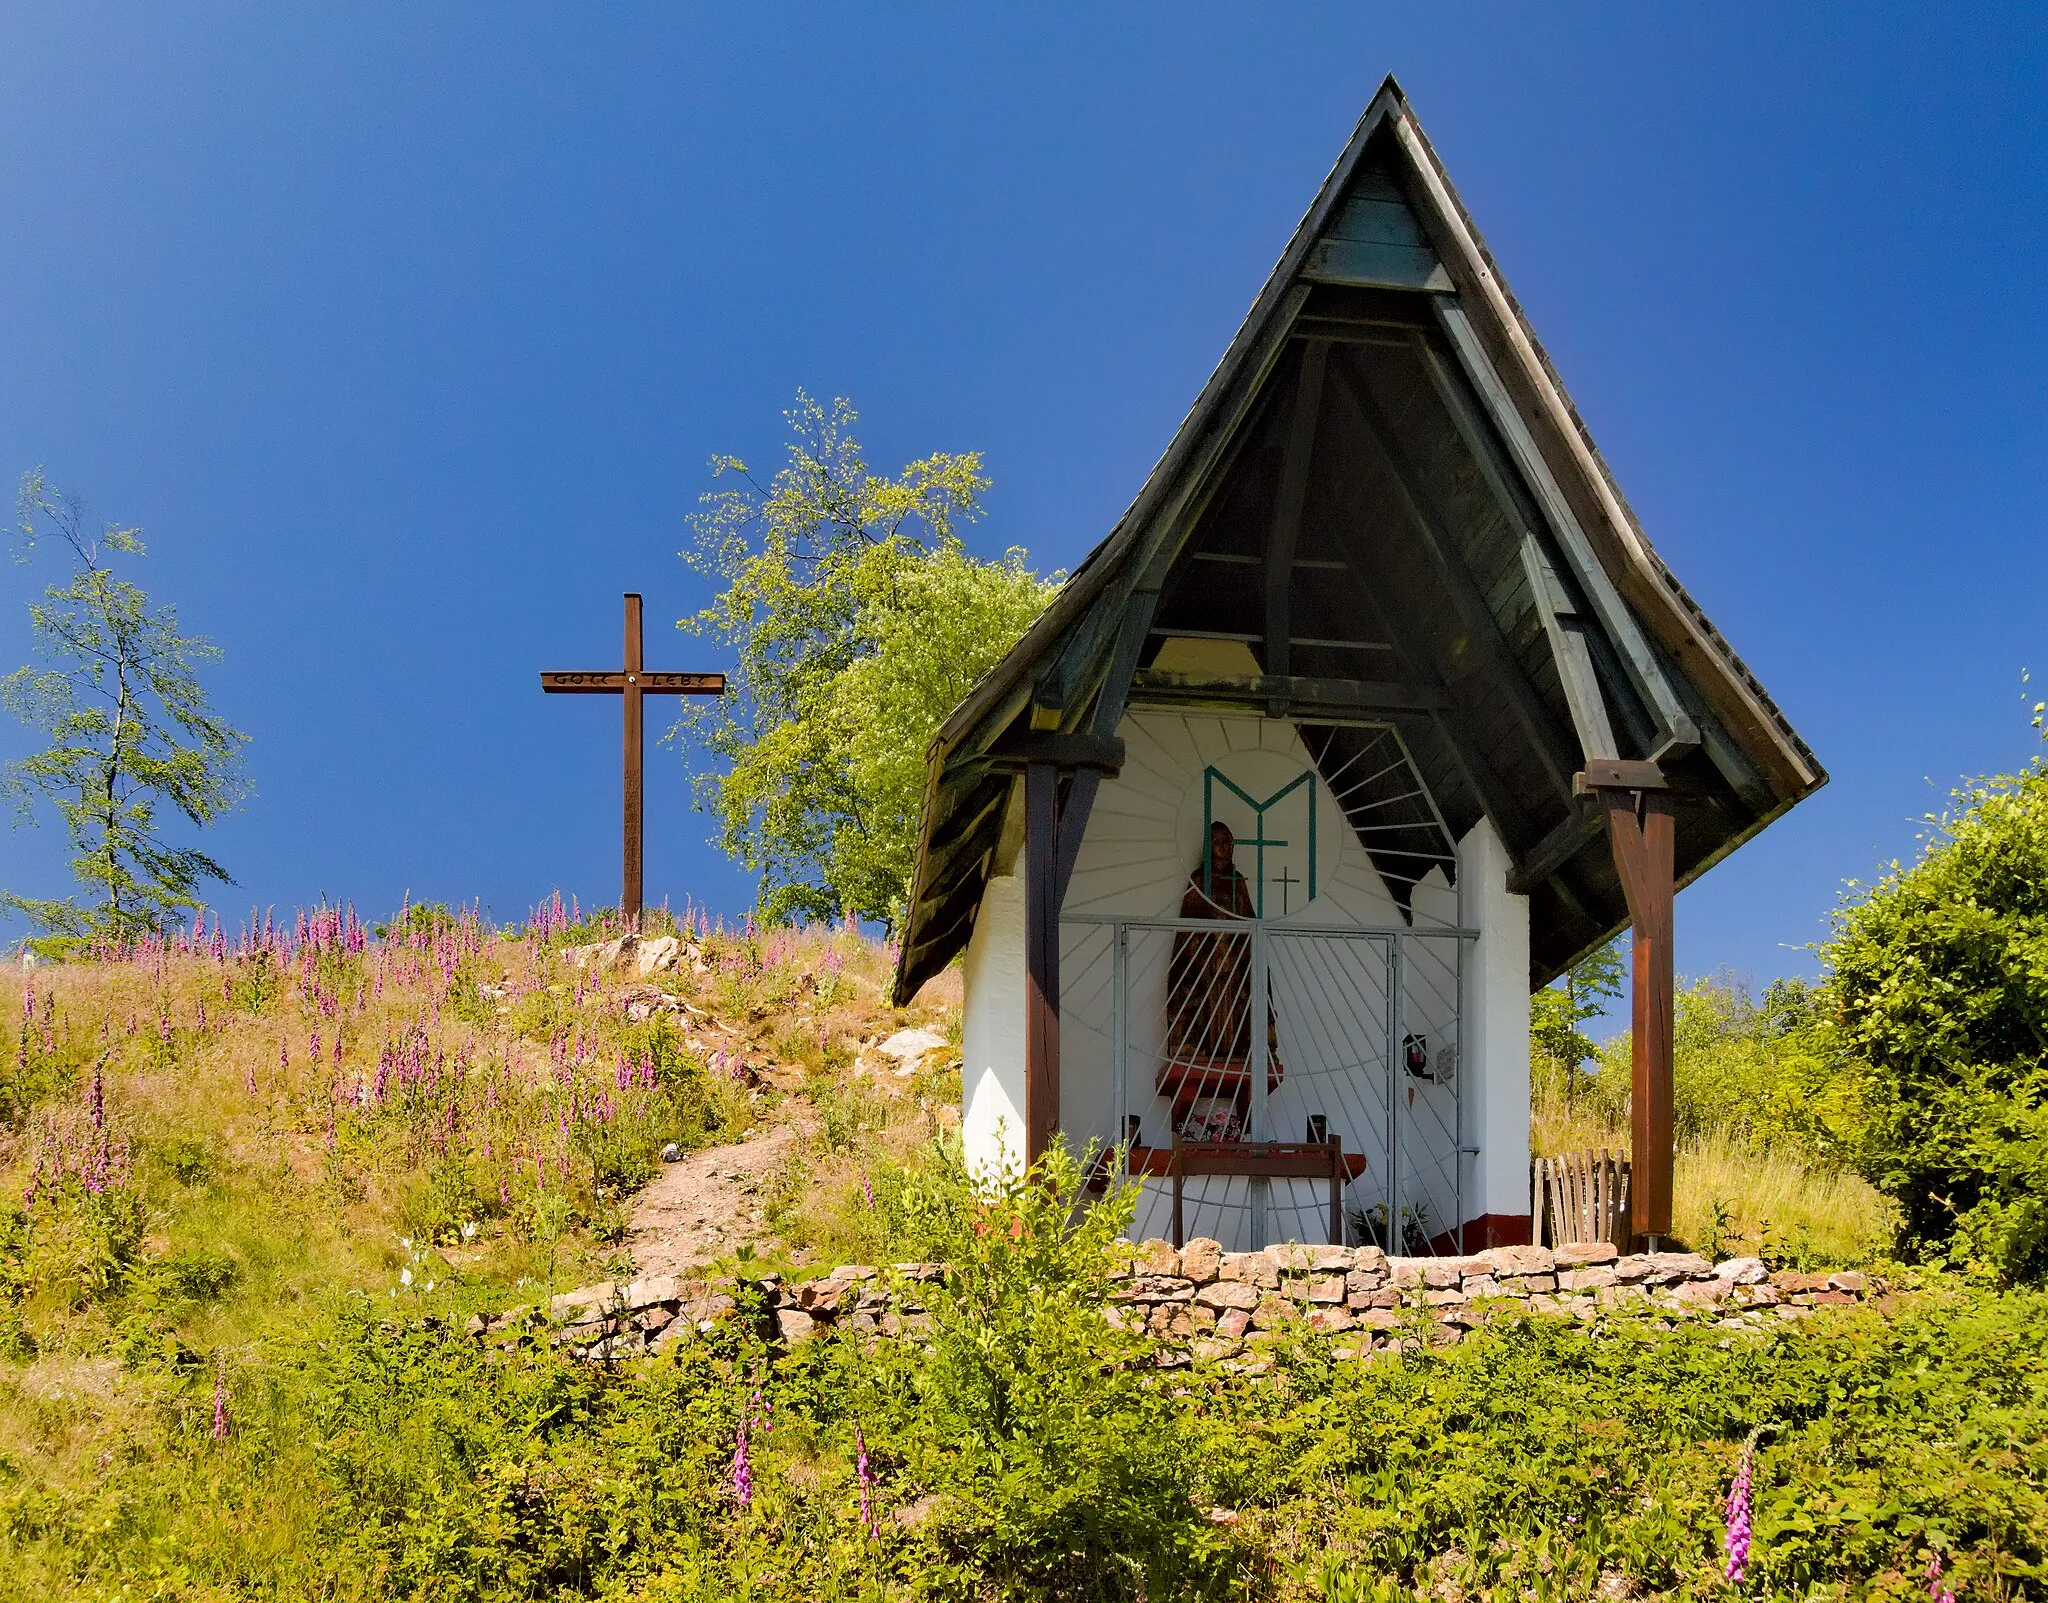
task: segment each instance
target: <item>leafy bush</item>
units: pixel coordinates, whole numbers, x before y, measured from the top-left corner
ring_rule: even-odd
[[[1088,1202],[1082,1165],[1058,1147],[1029,1175],[966,1172],[955,1146],[941,1147],[897,1199],[903,1246],[951,1265],[947,1281],[929,1292],[930,1344],[885,1387],[895,1428],[885,1441],[914,1485],[938,1496],[936,1535],[951,1562],[971,1565],[998,1586],[1032,1596],[1123,1598],[1173,1596],[1199,1567],[1201,1530],[1194,1509],[1195,1465],[1180,1427],[1183,1417],[1150,1364],[1150,1344],[1110,1322],[1106,1301],[1113,1253],[1134,1212],[1135,1190]]]
[[[1759,1003],[1743,986],[1722,974],[1683,984],[1676,993],[1673,1044],[1676,1136],[1682,1145],[1719,1135],[1755,1148],[1785,1147],[1824,1163],[1851,1162],[1861,1135],[1853,1082],[1842,1075],[1830,1042],[1815,1016],[1811,990],[1798,980],[1776,980]],[[1625,1128],[1631,1078],[1629,1038],[1623,1034],[1602,1047],[1588,1100],[1619,1128]]]
[[[1924,1597],[1921,1570],[1939,1552],[1958,1594],[2037,1596],[2048,1568],[2048,1303],[2039,1294],[1971,1295],[1947,1285],[1885,1315],[1871,1309],[1735,1341],[1711,1327],[1668,1333],[1631,1321],[1590,1332],[1536,1319],[1488,1330],[1443,1354],[1361,1365],[1333,1361],[1306,1342],[1271,1376],[1213,1393],[1201,1449],[1209,1495],[1238,1509],[1269,1508],[1280,1552],[1304,1534],[1339,1560],[1305,1576],[1324,1598],[1389,1596],[1349,1577],[1389,1577],[1418,1592],[1500,1599],[1613,1595],[1728,1596],[1719,1564],[1723,1501],[1743,1442],[1758,1435],[1751,1583],[1762,1596]]]
[[[1865,1173],[1902,1208],[1904,1246],[1983,1264],[2011,1278],[2048,1276],[2048,766],[2039,760],[2019,774],[1995,778],[1956,795],[1957,809],[1935,820],[1922,859],[1908,868],[1897,867],[1840,911],[1827,946],[1825,995],[1844,1049],[1861,1065],[1860,1088],[1867,1116],[1860,1159]]]

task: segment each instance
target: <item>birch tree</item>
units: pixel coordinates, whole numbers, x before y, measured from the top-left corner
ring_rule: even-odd
[[[38,665],[23,666],[0,681],[0,704],[50,742],[43,750],[0,769],[0,786],[14,803],[17,823],[35,821],[42,802],[54,807],[69,834],[77,895],[45,899],[0,890],[0,905],[26,916],[42,933],[32,944],[52,954],[102,940],[130,940],[200,906],[196,891],[207,882],[232,883],[226,871],[201,849],[166,839],[166,812],[203,827],[234,806],[244,793],[240,751],[247,738],[213,712],[197,670],[222,654],[209,640],[181,633],[175,607],[154,604],[142,589],[115,571],[116,562],[144,555],[139,529],[110,524],[92,535],[79,502],[49,485],[38,468],[23,476],[17,499],[17,561],[30,562],[40,546],[56,548],[70,564],[70,577],[28,606]]]

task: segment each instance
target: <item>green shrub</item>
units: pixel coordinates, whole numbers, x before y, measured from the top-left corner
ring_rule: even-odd
[[[1674,998],[1674,1130],[1682,1145],[1720,1136],[1752,1148],[1783,1147],[1824,1165],[1852,1162],[1861,1136],[1854,1080],[1842,1074],[1833,1047],[1816,1015],[1812,989],[1797,980],[1775,980],[1759,1003],[1744,986],[1721,974],[1682,984]],[[1625,1033],[1604,1046],[1585,1098],[1617,1127],[1626,1128],[1625,1110],[1631,1087],[1630,1042]]]
[[[1081,1164],[1057,1147],[1030,1177],[968,1172],[950,1144],[939,1148],[894,1202],[903,1247],[952,1266],[945,1284],[929,1290],[930,1344],[899,1376],[885,1450],[899,1458],[912,1485],[937,1497],[936,1537],[951,1562],[970,1563],[999,1588],[1029,1596],[1130,1598],[1174,1596],[1200,1569],[1203,1531],[1192,1500],[1197,1468],[1180,1426],[1185,1416],[1151,1362],[1151,1343],[1112,1324],[1106,1303],[1114,1245],[1133,1217],[1134,1189],[1089,1203]]]
[[[1860,1161],[1871,1180],[1899,1203],[1905,1247],[1981,1263],[2010,1278],[2037,1280],[2048,1274],[2048,767],[2038,760],[2019,774],[1995,778],[1956,795],[1957,809],[1935,821],[1922,859],[1909,868],[1897,867],[1837,913],[1834,934],[1822,951],[1828,970],[1825,991],[1844,1050],[1861,1065],[1861,1093],[1867,1116]]]

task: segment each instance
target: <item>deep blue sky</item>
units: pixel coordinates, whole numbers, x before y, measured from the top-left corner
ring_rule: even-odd
[[[641,588],[659,625],[703,599],[675,554],[714,451],[772,463],[796,387],[855,399],[878,467],[935,449],[983,449],[997,485],[980,541],[1069,567],[1119,515],[1200,386],[1383,72],[1397,73],[1653,540],[1833,771],[1833,784],[1681,898],[1681,968],[1799,969],[1841,882],[1913,847],[1916,820],[1961,776],[2016,765],[2031,752],[2018,677],[2042,652],[2048,435],[2048,33],[2038,12],[1858,6],[1543,7],[545,6],[103,7],[65,0],[0,13],[0,474],[37,464],[152,540],[140,578],[228,651],[213,679],[221,709],[250,732],[255,798],[207,843],[241,881],[230,908],[344,895],[374,913],[409,891],[516,915],[557,884],[594,902],[616,896],[616,714],[610,702],[541,697],[537,669],[615,662],[620,591]],[[707,841],[676,758],[652,758],[649,893],[742,909],[750,888]],[[66,886],[55,824],[0,836],[0,886],[47,894]],[[25,601],[51,572],[0,566],[0,670],[26,656]],[[650,666],[706,666],[701,649],[656,627]]]

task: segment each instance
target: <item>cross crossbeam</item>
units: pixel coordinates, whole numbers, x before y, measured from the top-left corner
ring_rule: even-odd
[[[687,695],[723,695],[726,677],[721,673],[650,672],[643,668],[642,597],[635,592],[624,595],[624,651],[621,671],[542,671],[542,690],[558,694],[609,694],[622,696],[623,724],[622,916],[630,928],[639,929],[643,900],[644,786],[644,738],[643,697],[652,694]]]

